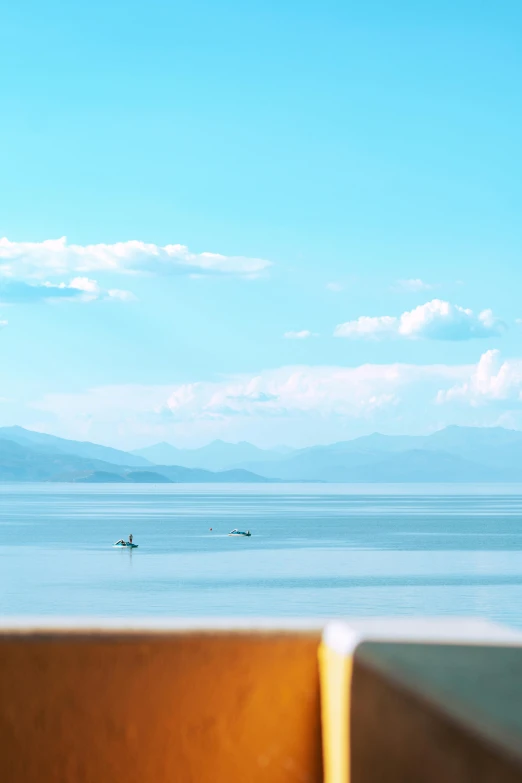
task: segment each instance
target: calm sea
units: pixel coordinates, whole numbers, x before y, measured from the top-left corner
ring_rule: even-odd
[[[128,616],[300,616],[321,617],[333,615],[480,615],[522,627],[522,485],[182,485],[108,485],[0,484],[0,614]],[[114,548],[112,543],[132,532],[139,548],[133,551]],[[252,538],[229,538],[228,531],[235,528],[252,530]]]

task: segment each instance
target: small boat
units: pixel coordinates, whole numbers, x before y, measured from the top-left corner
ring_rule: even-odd
[[[240,531],[236,529],[234,529],[227,535],[232,536],[237,536],[250,537],[252,533],[248,530],[249,531]]]
[[[126,541],[120,540],[113,545],[116,547],[121,547],[134,548],[138,548],[139,545]]]

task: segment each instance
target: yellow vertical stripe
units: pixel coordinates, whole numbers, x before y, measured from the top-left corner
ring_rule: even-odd
[[[343,655],[335,651],[322,642],[319,649],[319,657],[321,688],[321,701],[324,777],[325,783],[350,783],[350,692],[352,672],[352,657]]]

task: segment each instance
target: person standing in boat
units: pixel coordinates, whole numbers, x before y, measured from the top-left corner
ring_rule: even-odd
[[[129,536],[129,543],[132,544],[133,540],[133,536],[131,533]]]

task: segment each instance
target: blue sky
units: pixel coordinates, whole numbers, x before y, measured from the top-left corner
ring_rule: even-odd
[[[17,423],[62,435],[133,447],[164,439],[183,445],[198,445],[214,438],[249,439],[262,445],[326,442],[370,432],[427,432],[449,423],[522,426],[522,303],[521,48],[522,10],[519,3],[420,2],[192,2],[41,3],[20,1],[2,7],[0,162],[0,322],[0,424]]]

